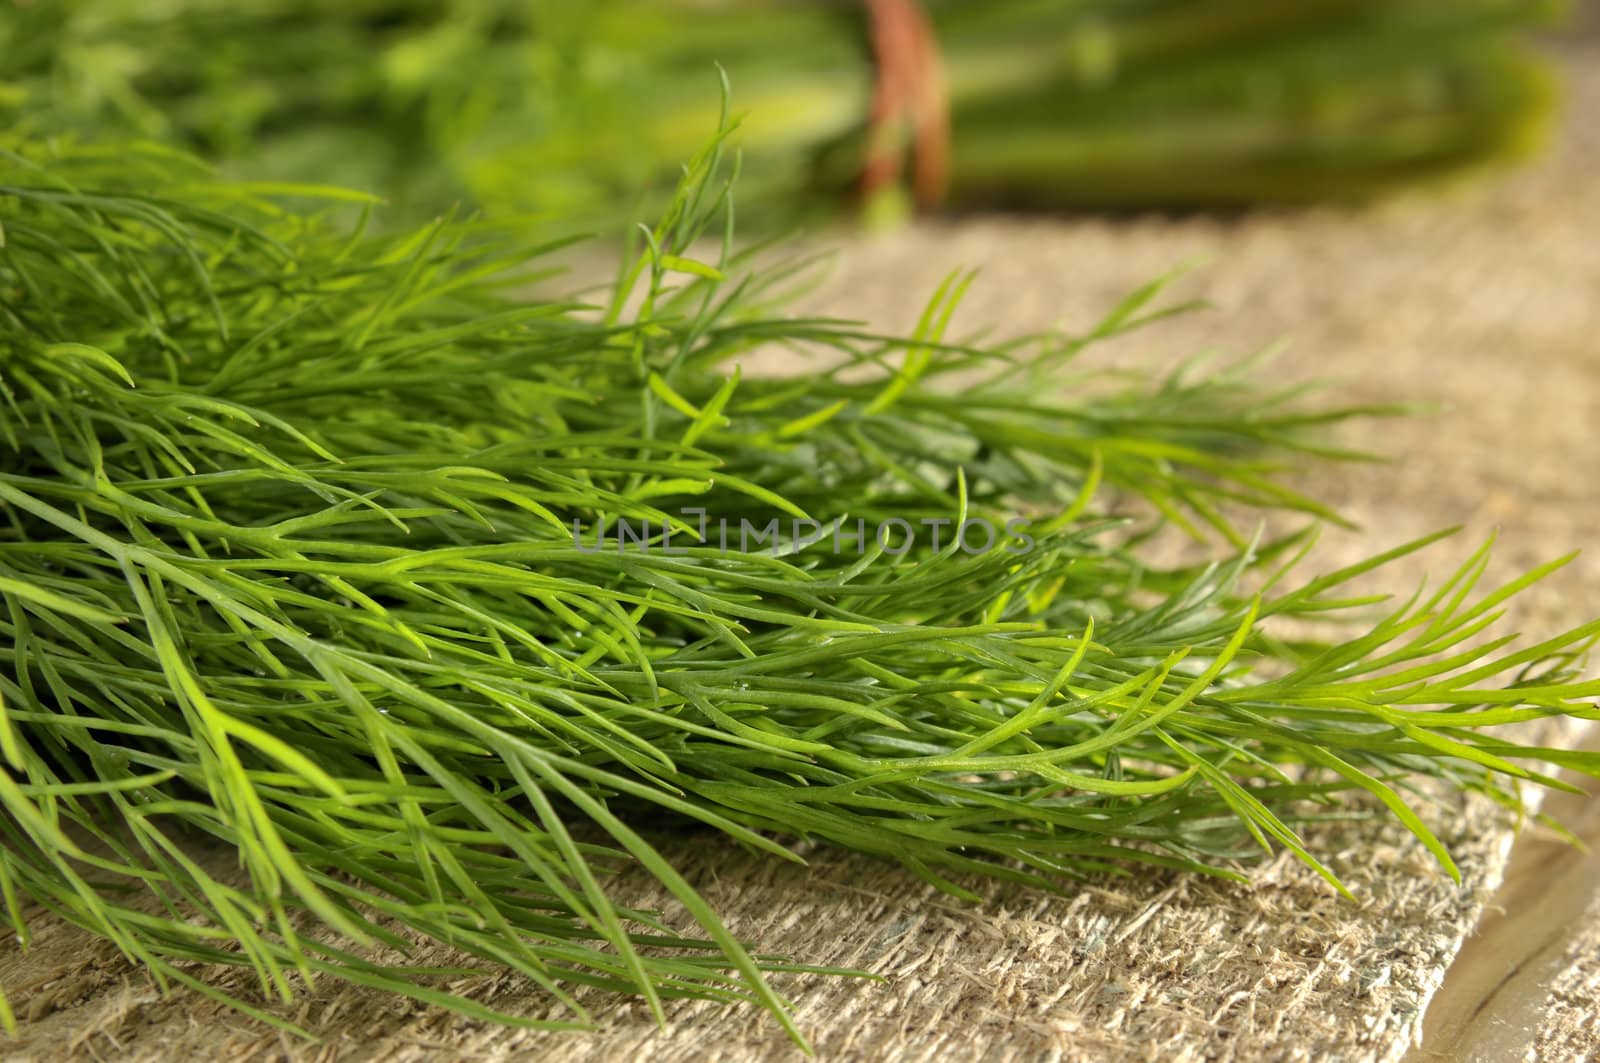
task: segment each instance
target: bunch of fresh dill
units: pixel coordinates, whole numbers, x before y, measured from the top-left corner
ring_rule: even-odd
[[[868,155],[898,148],[904,123],[874,112],[878,71],[865,2],[597,0],[345,0],[64,0],[16,6],[0,24],[0,114],[51,112],[66,129],[127,129],[234,161],[245,176],[350,183],[429,213],[454,202],[554,214],[575,227],[602,225],[671,192],[679,161],[695,151],[716,117],[706,75],[714,61],[728,69],[752,118],[744,130],[746,214],[785,223],[835,205],[855,188]],[[950,108],[949,202],[1046,208],[1161,207],[1363,198],[1403,184],[1522,154],[1538,143],[1552,94],[1550,72],[1524,38],[1565,8],[1560,0],[1078,0],[927,0]]]
[[[1301,583],[1292,573],[1307,536],[1251,545],[1233,529],[1239,509],[1321,511],[1274,476],[1284,454],[1316,451],[1328,412],[1226,375],[1105,386],[1075,361],[1087,343],[1155,316],[1155,288],[1135,294],[1088,337],[973,346],[946,337],[963,281],[941,290],[910,337],[776,312],[772,276],[733,253],[721,138],[694,158],[672,204],[602,305],[539,296],[541,254],[510,227],[449,218],[398,236],[331,221],[365,202],[335,190],[222,181],[164,149],[27,140],[0,154],[0,893],[19,936],[27,900],[108,938],[155,974],[289,1027],[262,999],[231,999],[193,973],[200,962],[252,968],[264,998],[288,999],[322,976],[517,1023],[441,986],[450,971],[376,961],[368,946],[431,938],[486,966],[512,968],[565,1002],[578,983],[640,994],[754,1001],[791,1023],[765,975],[786,965],[751,957],[647,836],[665,820],[695,821],[784,860],[796,835],[883,856],[960,895],[979,874],[1046,886],[1135,863],[1235,877],[1249,852],[1285,847],[1338,883],[1296,832],[1297,817],[1348,792],[1373,794],[1454,872],[1448,855],[1404,796],[1419,777],[1485,792],[1514,807],[1540,764],[1600,771],[1600,757],[1514,745],[1494,728],[1552,714],[1593,714],[1575,662],[1600,631],[1592,624],[1522,649],[1478,638],[1509,599],[1548,569],[1483,592],[1481,551],[1450,581],[1326,645],[1276,638],[1274,624],[1366,612],[1345,585],[1422,542]],[[1244,545],[1228,561],[1193,569],[1155,566],[1119,512],[1217,528]],[[621,865],[647,868],[700,928],[689,934],[613,899],[607,877]],[[800,379],[741,379],[737,357],[775,344],[827,351],[829,367]],[[237,851],[243,876],[219,879],[194,855],[197,840]],[[722,520],[780,531],[742,550],[713,541]],[[927,535],[941,521],[1002,529],[995,538]],[[646,541],[615,543],[621,520]]]

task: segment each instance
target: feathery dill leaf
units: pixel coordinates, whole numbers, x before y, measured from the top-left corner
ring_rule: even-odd
[[[347,193],[230,184],[159,148],[18,144],[0,156],[0,755],[0,892],[19,936],[23,897],[111,940],[164,984],[183,984],[292,1030],[270,1006],[327,977],[530,1026],[441,986],[457,971],[372,958],[417,936],[450,945],[475,965],[515,969],[587,1021],[573,985],[637,992],[659,1016],[663,998],[694,996],[766,1006],[801,1040],[768,974],[815,969],[749,954],[647,836],[663,821],[696,821],[780,859],[796,858],[774,838],[808,837],[887,857],[960,896],[977,874],[1041,885],[1142,864],[1238,878],[1251,849],[1287,848],[1338,884],[1297,830],[1307,811],[1357,791],[1372,795],[1455,872],[1409,789],[1428,776],[1520,806],[1518,788],[1553,765],[1600,772],[1596,756],[1520,747],[1494,730],[1527,718],[1596,712],[1578,661],[1600,632],[1592,623],[1525,648],[1478,639],[1508,600],[1548,570],[1484,591],[1482,551],[1446,585],[1327,645],[1283,643],[1276,626],[1366,610],[1347,585],[1431,539],[1289,588],[1308,536],[1257,545],[1233,527],[1238,505],[1322,513],[1276,477],[1274,458],[1318,451],[1329,412],[1224,377],[1051,393],[1047,362],[1074,364],[1086,341],[967,345],[946,336],[962,281],[942,288],[910,337],[772,315],[760,279],[727,242],[715,263],[690,257],[730,212],[721,137],[692,159],[675,201],[606,308],[528,293],[545,251],[484,220],[446,218],[410,233],[352,231],[318,214],[349,207]],[[1032,548],[806,549],[790,535],[745,552],[700,539],[686,507],[742,518],[813,518],[830,535],[851,518],[1034,520]],[[1166,569],[1148,562],[1123,519],[1144,508],[1244,544],[1217,565]],[[841,367],[794,379],[753,379],[725,368],[743,353],[780,343],[827,351]],[[613,897],[607,880],[629,865],[656,877],[694,926],[678,929]],[[599,549],[573,533],[626,519],[674,529],[673,549]],[[260,996],[231,996],[191,973],[196,962],[253,969]],[[197,837],[238,853],[243,877],[220,876],[194,854]],[[1108,316],[1102,336],[1154,314],[1154,287]]]

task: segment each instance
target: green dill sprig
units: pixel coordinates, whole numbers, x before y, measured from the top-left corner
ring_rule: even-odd
[[[1339,886],[1296,828],[1348,794],[1370,794],[1456,871],[1419,811],[1423,778],[1521,807],[1520,784],[1556,785],[1550,766],[1600,772],[1600,757],[1513,744],[1495,729],[1548,715],[1592,716],[1600,685],[1580,671],[1594,623],[1521,649],[1484,634],[1509,600],[1556,565],[1485,591],[1481,550],[1447,583],[1323,644],[1281,631],[1378,608],[1347,586],[1433,538],[1297,584],[1309,535],[1259,545],[1236,530],[1238,506],[1319,512],[1274,475],[1273,457],[1326,450],[1317,429],[1337,415],[1225,376],[1050,392],[1035,347],[954,342],[947,327],[961,282],[948,284],[910,337],[774,315],[725,231],[730,211],[721,138],[693,158],[677,197],[604,307],[528,293],[544,251],[485,221],[445,219],[408,234],[350,232],[296,200],[347,210],[348,194],[223,182],[162,151],[28,145],[0,157],[0,703],[0,892],[14,930],[25,939],[24,898],[104,936],[154,973],[294,1030],[274,1008],[322,976],[531,1026],[443,987],[462,972],[376,958],[419,937],[451,945],[469,965],[517,970],[586,1022],[574,985],[636,993],[655,1011],[678,995],[757,1003],[801,1038],[767,975],[816,969],[751,955],[648,838],[664,822],[696,822],[784,860],[783,838],[808,837],[886,857],[964,897],[976,874],[1041,885],[1144,865],[1238,878],[1251,852],[1287,848]],[[950,519],[1028,517],[1031,545],[808,548],[791,535],[746,552],[701,539],[687,508],[736,517]],[[1151,562],[1124,518],[1143,512],[1217,530],[1243,544],[1214,566],[1164,568]],[[724,368],[742,353],[781,342],[824,351],[839,367],[796,380],[755,380]],[[679,902],[687,925],[619,903],[607,881],[622,866],[642,866]],[[259,993],[231,996],[192,973],[199,962],[253,969]],[[596,546],[598,525],[626,520],[654,528],[647,547]],[[242,878],[220,877],[194,856],[196,838],[238,853]],[[1110,314],[1099,335],[1134,326],[1153,311],[1154,288]],[[1085,342],[1051,338],[1044,356],[1073,371]],[[716,263],[692,257],[716,226],[725,238]],[[958,401],[937,384],[980,376]]]

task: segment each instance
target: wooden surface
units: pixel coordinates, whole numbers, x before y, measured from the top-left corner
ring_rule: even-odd
[[[1557,793],[1545,800],[1546,811],[1585,843],[1588,852],[1546,829],[1536,829],[1518,838],[1503,883],[1476,932],[1461,951],[1426,1014],[1422,1043],[1408,1057],[1406,1063],[1517,1060],[1544,1056],[1540,1037],[1551,1020],[1552,992],[1561,975],[1577,964],[1600,964],[1589,939],[1600,904],[1600,799],[1600,782],[1568,774],[1567,780],[1584,787],[1581,794]],[[1600,749],[1600,732],[1591,729],[1583,748]]]

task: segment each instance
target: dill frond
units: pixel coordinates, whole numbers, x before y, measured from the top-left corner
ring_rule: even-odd
[[[1227,376],[1053,392],[1046,382],[1092,339],[1033,347],[954,342],[946,328],[962,282],[947,284],[910,337],[776,314],[744,257],[692,258],[731,213],[721,138],[701,152],[607,307],[528,293],[545,249],[487,221],[446,218],[409,233],[347,228],[349,193],[229,183],[162,149],[28,143],[0,155],[0,756],[0,892],[19,936],[24,897],[111,940],[164,983],[183,983],[283,1027],[270,1007],[320,976],[388,990],[478,1016],[525,1023],[440,987],[448,972],[374,960],[368,947],[430,937],[487,966],[517,970],[587,1020],[570,987],[589,983],[660,1000],[689,995],[765,1006],[801,1040],[766,974],[795,967],[750,955],[648,837],[664,821],[695,821],[781,859],[796,859],[777,839],[805,836],[883,856],[961,896],[974,873],[1055,887],[1076,876],[1141,864],[1238,878],[1251,850],[1289,849],[1338,886],[1337,874],[1296,832],[1305,803],[1369,793],[1455,873],[1410,792],[1421,777],[1492,794],[1511,806],[1553,766],[1600,772],[1600,756],[1518,746],[1496,729],[1545,715],[1592,715],[1600,685],[1579,671],[1594,623],[1522,648],[1482,635],[1510,599],[1556,566],[1483,590],[1484,550],[1446,584],[1322,645],[1274,638],[1278,625],[1372,612],[1348,585],[1431,539],[1295,584],[1309,535],[1260,544],[1235,529],[1239,511],[1323,512],[1279,480],[1274,457],[1327,450],[1319,429],[1337,416]],[[683,514],[690,506],[729,516],[814,520],[830,534],[855,516],[923,521],[1031,516],[1032,548],[811,549],[782,534],[757,550],[724,550]],[[1165,568],[1145,558],[1134,512],[1219,531],[1236,545],[1214,566]],[[742,353],[778,343],[830,351],[840,369],[791,380],[751,380],[725,368]],[[675,897],[699,929],[675,932],[607,892],[617,866],[642,866]],[[673,530],[673,549],[598,549],[573,534],[625,519]],[[189,973],[192,962],[243,965],[258,974],[259,997],[231,997]],[[243,883],[221,881],[191,855],[197,836],[238,852]],[[1134,326],[1154,311],[1155,287],[1116,309],[1096,335]]]

